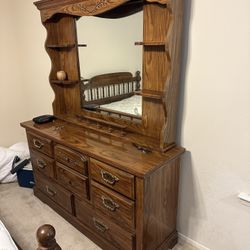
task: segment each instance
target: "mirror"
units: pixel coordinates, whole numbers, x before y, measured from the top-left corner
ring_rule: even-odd
[[[142,46],[135,46],[135,42],[139,41],[143,41],[143,15],[142,11],[126,17],[114,19],[110,19],[95,17],[82,17],[77,22],[78,42],[86,44],[86,47],[79,47],[79,58],[82,82],[81,87],[81,92],[82,108],[91,111],[124,118],[129,117],[140,117],[142,113],[142,98],[138,93],[142,88]]]

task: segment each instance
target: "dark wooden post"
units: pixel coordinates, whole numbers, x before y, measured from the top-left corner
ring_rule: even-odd
[[[55,238],[56,232],[54,227],[48,224],[42,225],[44,226],[39,227],[36,234],[38,243],[39,244],[37,250],[61,250],[61,248],[57,243]]]

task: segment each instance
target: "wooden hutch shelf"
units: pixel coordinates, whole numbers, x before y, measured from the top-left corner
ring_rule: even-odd
[[[164,98],[165,94],[164,92],[158,91],[148,90],[144,90],[142,91],[136,91],[135,94],[140,95],[144,97],[150,98],[153,99],[162,100]]]
[[[135,45],[140,46],[149,46],[153,47],[151,46],[160,47],[165,47],[166,52],[168,50],[168,46],[166,42],[164,41],[145,41],[143,42],[135,42]]]
[[[87,44],[63,44],[59,45],[55,44],[49,44],[45,46],[47,47],[45,48],[56,49],[70,49],[76,47],[87,47]]]
[[[59,85],[74,85],[79,83],[82,81],[75,80],[77,81],[67,80],[50,80],[51,83]]]

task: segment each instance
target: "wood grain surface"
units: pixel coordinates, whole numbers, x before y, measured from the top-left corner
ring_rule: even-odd
[[[60,120],[56,120],[52,123],[38,125],[31,121],[25,122],[20,125],[24,126],[28,131],[32,131],[38,134],[54,141],[62,145],[67,146],[79,152],[103,162],[114,166],[117,168],[140,177],[144,177],[159,168],[163,166],[166,161],[172,160],[178,158],[184,151],[184,149],[180,147],[175,147],[165,153],[156,152],[144,153],[137,149],[131,144],[126,142],[126,140],[119,139],[119,141],[114,138],[106,137],[98,132],[90,131]]]
[[[34,194],[55,210],[104,250],[122,249],[127,250],[151,250],[172,248],[177,242],[178,237],[176,225],[180,159],[185,150],[175,145],[176,124],[181,58],[181,43],[184,0],[138,0],[134,1],[124,0],[43,0],[35,3],[40,12],[43,24],[47,31],[46,50],[51,60],[51,71],[49,77],[49,82],[55,94],[53,105],[53,112],[56,118],[53,122],[39,125],[31,121],[24,122],[20,125],[26,128],[36,183]],[[83,81],[80,76],[78,48],[86,45],[78,43],[76,25],[76,20],[83,16],[95,16],[109,18],[121,18],[143,10],[143,41],[134,42],[143,49],[143,58],[142,87],[141,91],[136,90],[134,94],[142,95],[143,99],[142,119],[136,119],[116,113],[117,117],[110,116],[108,111],[100,110],[93,112],[84,110],[81,106],[81,90],[80,85]],[[103,75],[92,79],[92,86],[103,84]],[[57,79],[57,71],[64,71],[67,78],[61,81]],[[112,78],[111,84],[117,80]],[[124,74],[125,78],[132,75]]]

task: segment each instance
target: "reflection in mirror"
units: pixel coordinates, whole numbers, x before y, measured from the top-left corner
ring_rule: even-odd
[[[81,86],[82,104],[82,108],[97,112],[104,114],[126,118],[140,118],[142,111],[142,98],[138,93],[142,88],[142,81],[141,77],[142,67],[142,47],[135,45],[135,41],[143,41],[143,14],[140,12],[130,16],[114,19],[109,19],[94,17],[82,17],[77,22],[78,43],[85,43],[88,47],[79,48],[79,57],[82,82]]]

